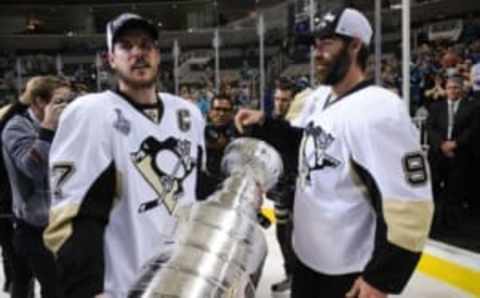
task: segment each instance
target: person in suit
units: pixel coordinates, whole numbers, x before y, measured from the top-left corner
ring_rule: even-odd
[[[460,77],[454,76],[448,78],[446,84],[446,94],[447,100],[436,102],[431,105],[427,123],[429,150],[429,160],[431,165],[434,196],[437,211],[435,221],[437,225],[458,226],[462,215],[463,206],[468,201],[468,173],[472,152],[471,148],[475,109],[475,104],[472,99],[465,97],[463,90],[464,80]]]

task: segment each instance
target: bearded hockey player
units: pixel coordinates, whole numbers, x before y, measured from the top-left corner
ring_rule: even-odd
[[[44,234],[45,241],[50,250],[56,255],[64,297],[93,297],[124,298],[146,261],[171,246],[176,228],[178,210],[193,203],[196,199],[195,189],[197,177],[204,161],[204,122],[199,110],[192,104],[181,98],[165,93],[157,93],[156,84],[160,61],[160,54],[157,42],[158,34],[156,26],[139,16],[132,14],[123,14],[107,24],[107,41],[110,66],[118,77],[117,89],[84,96],[71,104],[62,116],[51,150],[50,159],[50,178],[52,197],[49,226]]]
[[[340,8],[327,13],[315,29],[312,41],[315,49],[316,72],[324,84],[332,86],[331,92],[314,92],[312,96],[321,96],[315,100],[314,110],[308,115],[305,129],[294,128],[278,120],[265,118],[262,112],[250,110],[239,110],[235,119],[238,130],[254,123],[253,134],[266,140],[284,152],[299,152],[299,176],[295,195],[293,245],[298,261],[293,273],[292,298],[316,298],[320,297],[339,298],[349,297],[370,298],[384,298],[390,293],[400,293],[406,285],[416,266],[428,235],[433,212],[432,197],[428,166],[419,144],[419,135],[410,118],[404,104],[397,95],[366,80],[365,73],[368,50],[372,35],[371,25],[363,14],[353,8]]]

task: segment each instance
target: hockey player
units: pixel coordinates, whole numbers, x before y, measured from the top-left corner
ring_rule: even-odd
[[[305,129],[296,129],[281,121],[265,118],[262,112],[250,110],[240,110],[234,119],[239,130],[254,123],[253,134],[262,136],[285,151],[299,149],[299,175],[295,197],[294,216],[293,247],[298,259],[293,275],[292,298],[322,297],[337,298],[352,297],[367,298],[384,298],[390,293],[400,293],[410,278],[419,259],[429,231],[433,210],[432,198],[428,167],[420,148],[418,132],[414,126],[403,103],[397,95],[385,89],[371,84],[365,77],[365,68],[372,31],[370,24],[364,15],[355,9],[341,8],[325,14],[314,33],[316,71],[325,79],[322,83],[332,86],[332,91],[319,99]],[[275,138],[269,138],[268,131],[275,131]],[[277,137],[282,131],[284,137]]]
[[[193,203],[196,199],[195,189],[198,173],[204,162],[204,121],[198,109],[191,103],[181,98],[165,93],[157,93],[156,84],[160,61],[160,54],[157,42],[158,34],[156,26],[139,16],[132,14],[123,14],[107,24],[107,41],[110,66],[118,78],[118,85],[116,89],[84,96],[77,100],[66,109],[60,120],[59,127],[51,148],[50,163],[50,180],[52,192],[52,203],[49,226],[44,234],[45,243],[56,256],[64,297],[93,297],[124,298],[137,277],[143,264],[172,245],[177,223],[178,210]]]

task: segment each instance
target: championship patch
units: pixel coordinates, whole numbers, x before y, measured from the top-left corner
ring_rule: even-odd
[[[177,111],[177,118],[178,126],[181,131],[186,132],[190,130],[191,128],[191,115],[189,110],[185,109],[181,109]]]
[[[130,121],[125,118],[122,114],[122,111],[119,109],[117,108],[114,110],[117,115],[117,118],[113,125],[116,130],[125,135],[127,135],[129,134],[131,129],[131,125]]]

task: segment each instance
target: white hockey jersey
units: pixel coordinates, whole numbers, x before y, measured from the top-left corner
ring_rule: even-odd
[[[293,116],[289,119],[287,118],[291,125],[295,127],[299,127],[303,128],[305,127],[310,116],[314,113],[316,109],[318,104],[323,104],[323,100],[331,93],[331,87],[322,85],[318,87],[305,96],[302,106],[298,114]]]
[[[66,288],[81,280],[83,271],[85,276],[103,274],[103,278],[97,285],[89,287],[103,288],[107,297],[112,298],[126,297],[128,290],[139,274],[142,265],[165,247],[171,245],[176,227],[176,210],[195,201],[195,189],[198,170],[204,161],[204,121],[197,107],[183,99],[164,93],[159,94],[159,104],[144,106],[136,105],[123,96],[112,90],[79,98],[66,109],[62,116],[50,153],[51,188],[53,192],[49,226],[44,235],[48,247],[55,253],[64,272],[61,281]],[[104,266],[95,263],[104,261]]]
[[[412,123],[403,103],[397,95],[379,87],[367,86],[349,94],[331,104],[326,101],[333,101],[329,92],[316,92],[323,96],[308,117],[299,152],[299,174],[295,198],[293,244],[296,254],[302,262],[318,272],[334,275],[358,272],[372,271],[373,284],[388,292],[398,292],[404,285],[414,267],[428,235],[433,208],[428,166],[420,149],[418,132]],[[379,249],[375,247],[376,233],[382,233],[379,223],[384,223],[386,235],[385,243]],[[394,269],[401,275],[397,285],[388,269]],[[404,257],[409,258],[406,269],[402,269]]]

